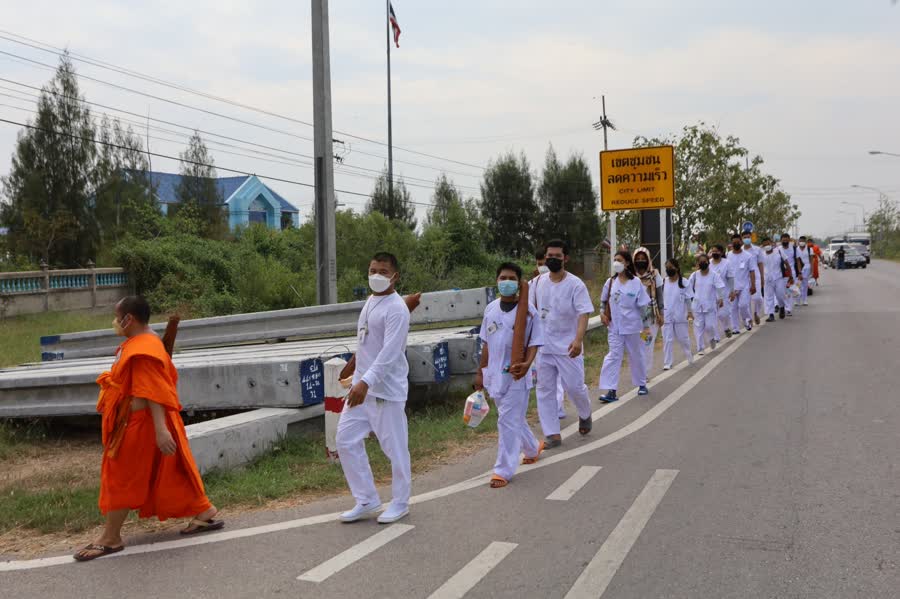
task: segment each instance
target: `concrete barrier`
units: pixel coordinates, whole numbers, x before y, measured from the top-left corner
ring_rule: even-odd
[[[365,302],[347,303],[181,321],[179,328],[177,347],[182,350],[195,348],[286,340],[296,338],[356,331],[358,316]],[[476,289],[442,291],[423,294],[420,305],[411,315],[411,324],[416,325],[477,319],[482,317],[486,305],[495,298],[494,288],[474,288]],[[44,336],[40,340],[43,361],[78,359],[111,355],[120,341],[110,329]],[[166,326],[163,322],[151,327],[161,333]]]

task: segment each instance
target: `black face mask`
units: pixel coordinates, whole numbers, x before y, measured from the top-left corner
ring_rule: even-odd
[[[737,241],[733,243],[733,248],[736,250],[740,250],[742,246],[742,242],[738,241]]]
[[[717,260],[721,258],[721,254],[715,253],[713,255],[712,253],[712,258],[716,260]]]
[[[789,241],[782,241],[782,244],[781,244],[783,248],[788,248],[789,246]]]
[[[672,268],[667,268],[666,270],[666,274],[670,277],[675,276],[677,272],[677,270]]]
[[[699,269],[702,271],[706,271],[709,267],[709,263],[707,262],[700,262],[699,265]]]
[[[545,264],[551,272],[555,273],[561,271],[563,266],[563,261],[558,258],[546,258]]]
[[[649,264],[648,262],[643,261],[639,261],[634,263],[637,270],[646,270]]]

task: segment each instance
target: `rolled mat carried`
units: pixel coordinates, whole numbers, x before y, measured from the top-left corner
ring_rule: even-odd
[[[510,365],[519,364],[525,361],[526,351],[526,339],[527,319],[529,312],[529,287],[528,282],[523,280],[520,284],[517,312],[514,325]]]
[[[163,345],[170,358],[173,354],[175,341],[180,320],[180,316],[174,315],[169,317],[165,331],[162,338]]]

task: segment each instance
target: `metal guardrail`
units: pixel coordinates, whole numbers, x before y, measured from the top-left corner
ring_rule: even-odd
[[[182,321],[179,327],[177,346],[179,350],[246,343],[258,343],[329,334],[355,332],[363,301],[347,303],[198,319]],[[411,324],[415,325],[476,319],[481,318],[485,308],[496,297],[494,288],[477,288],[473,289],[432,292],[423,294],[420,306],[412,313]],[[40,338],[42,361],[67,360],[111,355],[121,340],[109,329],[47,336]],[[153,324],[153,329],[161,333],[166,324]]]

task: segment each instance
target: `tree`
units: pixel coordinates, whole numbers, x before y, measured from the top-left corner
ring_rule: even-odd
[[[100,128],[100,145],[97,169],[98,185],[95,197],[95,212],[102,243],[108,245],[119,240],[122,235],[129,234],[142,237],[159,233],[161,213],[153,196],[148,172],[149,163],[143,149],[143,142],[129,126],[126,130],[117,119],[111,120],[104,115]]]
[[[95,129],[91,114],[80,93],[74,68],[68,54],[63,53],[54,77],[42,90],[37,103],[37,113],[30,127],[19,133],[9,176],[3,179],[3,190],[7,200],[0,212],[0,223],[9,228],[8,241],[10,252],[33,259],[39,257],[51,265],[79,266],[94,258],[99,247],[99,233],[93,209],[95,199],[97,150],[94,141]]]
[[[369,202],[366,208],[366,214],[377,212],[382,214],[389,220],[402,223],[411,230],[415,230],[417,223],[414,207],[411,202],[411,196],[402,178],[398,178],[393,181],[392,189],[388,182],[388,174],[386,168],[377,180]]]
[[[520,257],[533,253],[540,215],[534,195],[534,187],[529,164],[523,153],[518,158],[510,152],[491,162],[485,172],[481,188],[481,213],[490,232],[488,239],[488,249],[493,252]]]
[[[457,207],[462,208],[462,196],[458,190],[443,172],[435,183],[435,189],[433,197],[433,205],[428,214],[426,221],[426,225],[441,225],[445,224],[449,216],[450,211]]]
[[[596,247],[600,239],[599,219],[597,213],[597,195],[594,189],[590,171],[582,156],[578,155],[571,156],[565,165],[561,164],[552,146],[548,150],[537,196],[541,211],[540,228],[542,240],[561,238],[567,241],[574,252]]]
[[[179,155],[181,160],[181,179],[175,193],[180,205],[178,211],[189,207],[201,220],[200,235],[211,238],[224,238],[228,230],[223,204],[224,200],[218,188],[214,161],[199,133],[195,131],[189,141],[188,148]]]

